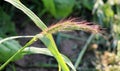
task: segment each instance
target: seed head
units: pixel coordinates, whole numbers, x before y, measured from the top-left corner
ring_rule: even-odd
[[[84,20],[82,21],[76,20],[74,17],[73,19],[69,19],[67,20],[61,21],[52,26],[51,26],[47,29],[44,31],[47,33],[54,33],[62,31],[67,31],[80,30],[93,33],[100,33],[102,29],[101,29],[99,25],[96,25],[91,22],[88,22]]]

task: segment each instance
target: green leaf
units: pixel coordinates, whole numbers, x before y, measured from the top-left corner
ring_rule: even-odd
[[[72,12],[72,8],[73,8],[75,4],[75,0],[42,0],[46,9],[55,17],[57,18],[66,17]]]
[[[22,51],[25,52],[26,52],[26,54],[30,53],[33,54],[37,54],[35,53],[46,55],[54,57],[53,56],[53,55],[49,50],[48,48],[43,48],[33,47],[30,47],[26,48]],[[71,67],[73,71],[77,71],[76,70],[74,66],[70,60],[70,59],[66,57],[66,56],[62,54],[62,56],[65,62]]]
[[[12,35],[16,35],[15,26],[13,22],[11,21],[11,17],[8,15],[0,8],[0,35],[1,37],[5,37],[9,35],[9,36]]]
[[[72,11],[72,9],[75,4],[75,0],[54,0],[55,8],[56,8],[56,12],[57,16],[55,17],[67,17]]]
[[[105,13],[106,17],[110,17],[109,18],[114,16],[114,13],[110,5],[108,4],[104,4],[104,6],[102,8],[103,12]]]
[[[63,69],[65,71],[69,71],[69,69],[66,65],[65,62],[61,56],[58,50],[54,41],[53,39],[52,41],[53,36],[52,38],[51,34],[47,33],[49,34],[37,34],[36,37],[40,39],[51,52],[54,56],[60,65]]]
[[[95,0],[82,0],[83,6],[85,6],[85,8],[89,9],[87,10],[92,10],[94,5]]]
[[[49,12],[50,10],[50,13],[54,16],[56,16],[56,12],[55,7],[54,0],[42,0],[43,3],[45,7]]]
[[[18,51],[19,50],[21,46],[17,41],[13,40],[8,40],[10,41],[6,41],[1,44],[0,45],[0,62],[2,63],[7,61],[12,55],[16,53],[16,51]],[[20,59],[24,56],[21,54],[17,54],[19,55],[15,56],[15,58],[10,61],[15,61]],[[0,42],[2,40],[1,38]]]

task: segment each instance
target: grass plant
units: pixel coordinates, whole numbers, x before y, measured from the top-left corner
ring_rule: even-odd
[[[75,67],[73,65],[69,59],[65,56],[61,54],[58,50],[56,45],[53,39],[53,38],[52,34],[62,31],[66,31],[81,30],[86,31],[97,34],[98,33],[102,32],[101,31],[100,27],[97,25],[91,24],[90,22],[84,21],[80,21],[80,22],[74,19],[70,19],[63,21],[61,21],[52,26],[48,27],[36,16],[33,12],[24,5],[18,0],[5,0],[5,1],[10,3],[17,8],[24,12],[36,25],[36,26],[42,30],[42,32],[37,34],[31,37],[34,37],[21,48],[11,57],[2,65],[1,64],[0,70],[1,70],[11,61],[13,61],[11,60],[15,58],[14,57],[21,53],[21,54],[26,50],[27,50],[29,51],[25,51],[27,52],[30,51],[28,52],[36,53],[40,53],[42,54],[41,50],[42,51],[43,50],[47,51],[46,55],[48,55],[52,56],[56,59],[58,63],[59,71],[61,71],[61,68],[64,71],[70,71],[70,68],[67,66],[69,65],[73,71],[76,71]],[[28,48],[30,45],[37,41],[37,40],[41,40],[45,45],[48,48],[44,49],[37,49],[34,47],[33,49],[33,47],[28,50]],[[16,36],[18,37],[9,37],[5,39],[1,40],[0,41],[1,45],[3,41],[4,42],[8,40],[16,38],[20,38],[20,36]],[[34,50],[38,50],[39,51],[34,51]],[[44,54],[46,53],[44,52],[42,53]],[[24,39],[24,36],[23,37]]]

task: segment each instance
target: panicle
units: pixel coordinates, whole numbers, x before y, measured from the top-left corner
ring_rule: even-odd
[[[71,19],[65,20],[63,20],[59,22],[54,25],[50,26],[49,28],[44,31],[44,32],[49,33],[54,33],[62,31],[67,31],[80,30],[88,32],[95,33],[95,34],[100,33],[102,29],[101,28],[100,26],[92,23],[93,22],[88,22],[85,20],[80,21],[75,18]]]

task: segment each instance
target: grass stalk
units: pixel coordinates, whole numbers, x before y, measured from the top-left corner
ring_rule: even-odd
[[[94,34],[91,34],[89,38],[84,46],[82,50],[79,54],[77,59],[75,63],[75,67],[76,69],[79,65],[85,52],[87,49],[87,48],[94,36]]]

